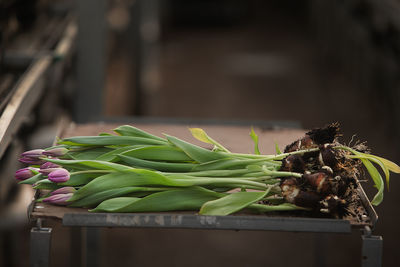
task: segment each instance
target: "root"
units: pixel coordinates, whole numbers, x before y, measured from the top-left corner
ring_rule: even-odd
[[[282,160],[282,165],[281,170],[292,172],[303,173],[302,178],[287,177],[281,179],[280,185],[282,194],[286,201],[304,207],[311,208],[315,211],[322,213],[328,213],[337,217],[342,217],[347,214],[349,205],[354,201],[352,192],[353,193],[357,186],[357,181],[361,174],[361,161],[349,158],[350,152],[342,150],[334,149],[335,146],[343,146],[338,142],[339,132],[339,127],[338,123],[334,123],[322,128],[317,128],[307,132],[305,136],[289,145],[285,148],[285,152],[291,152],[305,149],[318,147],[320,152],[307,153],[303,155],[291,155]],[[364,143],[356,143],[355,145],[361,150],[366,151],[366,147]]]

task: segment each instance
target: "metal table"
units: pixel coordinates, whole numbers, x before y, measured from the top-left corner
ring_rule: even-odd
[[[200,216],[193,212],[155,213],[89,213],[86,209],[62,207],[41,203],[32,202],[29,211],[29,215],[32,220],[36,220],[37,224],[31,231],[31,266],[49,266],[49,260],[52,229],[40,226],[43,220],[50,218],[59,220],[66,227],[87,227],[86,237],[87,247],[87,263],[90,263],[91,255],[95,256],[97,239],[96,228],[102,227],[167,228],[223,230],[285,231],[296,232],[339,233],[349,234],[354,229],[362,229],[362,266],[381,266],[382,256],[382,236],[373,236],[371,230],[376,222],[377,216],[360,186],[359,192],[360,200],[363,204],[368,221],[357,218],[335,219],[298,217],[279,214],[263,215],[251,215],[241,213],[237,215],[223,216]],[[208,125],[188,124],[192,126],[199,126],[203,128],[212,136],[225,145],[232,151],[250,153],[252,148],[251,141],[248,137],[249,126],[222,125]],[[303,130],[276,127],[272,129],[270,124],[263,127],[256,127],[255,131],[259,133],[260,141],[260,147],[274,149],[274,143],[287,144],[304,134]],[[147,123],[140,122],[134,124],[138,127],[155,134],[164,132],[187,140],[194,141],[187,130],[187,124],[169,124],[157,122]],[[92,124],[72,125],[60,133],[61,137],[76,135],[93,135],[103,131],[115,128],[116,124],[106,124]],[[267,154],[275,152],[271,151],[262,151]]]

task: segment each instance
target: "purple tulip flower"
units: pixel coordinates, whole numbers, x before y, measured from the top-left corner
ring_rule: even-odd
[[[21,157],[26,157],[39,159],[38,158],[44,155],[42,154],[44,150],[42,149],[36,149],[32,150],[26,151],[21,154]]]
[[[40,168],[39,172],[45,175],[47,175],[51,172],[61,168],[61,166],[53,163],[51,162],[47,162],[43,163],[40,167]]]
[[[53,171],[48,174],[48,179],[53,182],[56,183],[60,183],[68,181],[70,177],[70,173],[65,169],[61,168],[59,168]]]
[[[28,168],[23,168],[16,171],[15,176],[16,179],[20,181],[22,181],[32,177],[37,173],[33,172],[34,168],[26,167]]]
[[[24,156],[18,160],[22,163],[23,163],[31,165],[40,165],[44,163],[45,163],[45,161],[37,158],[27,157],[29,156]]]
[[[59,148],[48,149],[50,150],[45,150],[41,153],[44,155],[52,157],[60,157],[66,154],[69,150],[63,147],[57,147]]]
[[[56,194],[48,197],[44,199],[43,198],[43,202],[60,205],[64,205],[68,204],[67,200],[68,200],[72,197],[73,193],[67,193],[65,194]]]
[[[44,163],[46,161],[44,161],[39,158],[45,156],[42,154],[44,150],[42,149],[35,149],[33,150],[25,151],[25,152],[21,154],[21,158],[19,160],[20,162],[32,165],[39,165]]]
[[[51,162],[46,162],[44,163],[40,166],[41,171],[42,170],[44,169],[55,168],[60,168],[61,166]]]
[[[63,187],[55,190],[50,193],[51,196],[59,194],[66,194],[73,193],[77,190],[73,187],[68,186],[64,187]]]
[[[52,172],[63,168],[58,167],[60,168],[51,168],[43,169],[39,169],[39,172],[43,174],[43,175],[47,175],[47,176]]]

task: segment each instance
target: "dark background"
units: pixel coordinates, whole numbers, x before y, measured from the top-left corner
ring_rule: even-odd
[[[250,122],[257,121],[294,121],[308,129],[336,121],[340,123],[344,142],[349,142],[354,133],[360,141],[366,140],[373,153],[399,162],[400,111],[398,106],[400,83],[400,2],[395,0],[305,1],[209,0],[127,1],[104,1],[84,7],[67,1],[67,11],[78,17],[79,24],[84,23],[79,15],[85,7],[91,12],[104,15],[90,17],[87,28],[81,29],[77,43],[77,55],[69,71],[72,75],[56,94],[54,118],[48,118],[39,112],[35,121],[51,126],[57,113],[66,115],[79,122],[131,117],[174,119]],[[127,229],[101,229],[101,266],[262,266],[360,266],[361,240],[359,231],[349,235],[185,230]],[[386,191],[383,204],[376,208],[379,218],[374,234],[384,236],[383,266],[396,266],[400,230],[397,225],[400,218],[398,210],[400,184],[399,175],[392,175],[390,192]],[[0,266],[27,266],[29,252],[29,224],[25,221],[20,226],[1,230]],[[52,259],[53,266],[69,266],[74,260],[70,258],[69,250],[71,241],[69,230],[50,220],[49,225],[54,227]],[[19,28],[13,36],[33,31],[43,15],[43,9],[49,5],[45,0],[22,6],[22,10],[33,10],[34,16],[24,15],[28,27],[19,19]],[[8,43],[12,44],[10,24],[2,15],[2,49],[6,50]],[[92,70],[83,70],[78,66],[85,61],[97,65]],[[25,147],[34,146],[38,138],[26,130],[25,135],[34,140]],[[89,58],[87,53],[82,55],[85,45],[100,47],[92,50]],[[87,88],[81,85],[92,78],[98,86]],[[1,6],[3,14],[12,14],[5,7]],[[12,205],[12,200],[3,203],[3,208]],[[2,161],[3,169],[12,168]],[[101,11],[97,11],[102,3],[106,6]],[[47,133],[48,140],[55,136]],[[367,189],[370,196],[375,192]],[[95,20],[104,22],[96,25]],[[31,125],[25,129],[34,129]]]

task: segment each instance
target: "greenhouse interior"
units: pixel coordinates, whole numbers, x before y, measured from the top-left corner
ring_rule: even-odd
[[[1,0],[0,8],[0,267],[27,266],[171,266],[314,266],[396,266],[400,231],[398,227],[400,194],[400,7],[400,0],[299,1],[281,0],[85,0]]]

